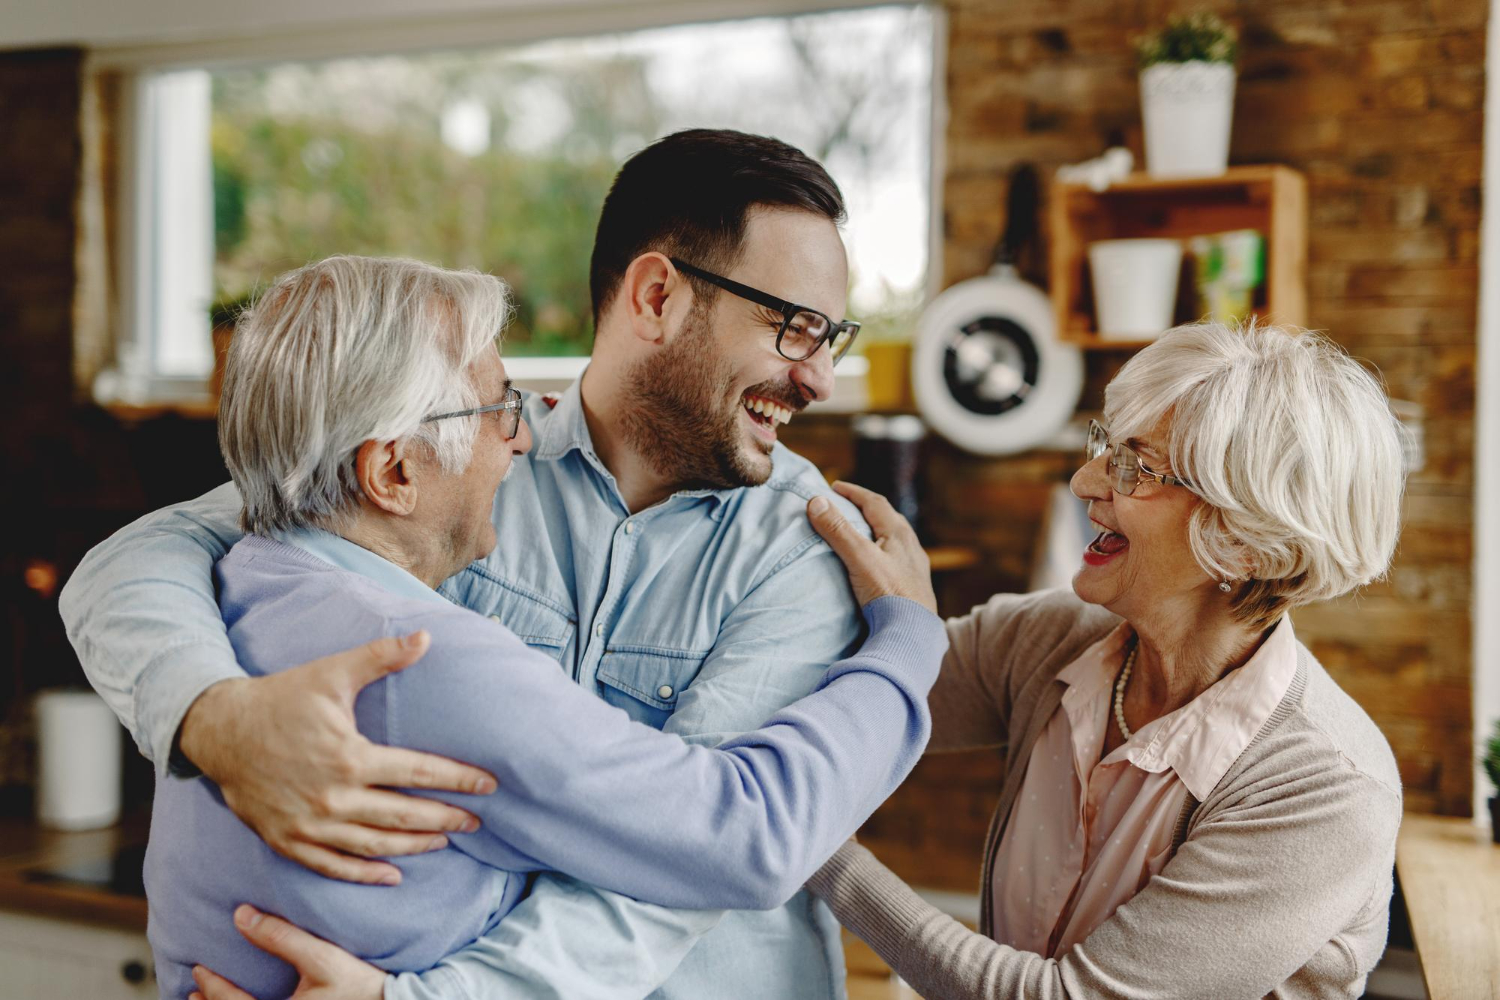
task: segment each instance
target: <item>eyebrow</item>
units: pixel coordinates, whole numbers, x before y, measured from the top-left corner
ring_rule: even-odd
[[[1129,447],[1138,452],[1148,452],[1152,455],[1163,459],[1167,458],[1166,454],[1154,446],[1137,437],[1131,437],[1125,442]]]
[[[513,383],[511,379],[507,377],[504,381],[502,388],[502,395],[508,394],[513,387]]]

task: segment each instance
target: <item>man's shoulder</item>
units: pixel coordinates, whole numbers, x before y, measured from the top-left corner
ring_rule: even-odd
[[[495,615],[487,616],[450,602],[441,604],[391,594],[391,600],[384,605],[385,618],[393,635],[405,635],[420,629],[428,631],[433,639],[430,648],[440,656],[447,656],[449,651],[464,652],[480,648],[493,648],[498,651],[515,648],[530,648]]]
[[[818,538],[806,516],[807,503],[818,495],[831,500],[840,511],[863,529],[866,525],[857,507],[833,491],[822,471],[809,460],[778,443],[772,453],[772,473],[765,483],[736,491],[730,505],[729,517],[750,518],[772,526],[778,535],[790,530],[806,541]]]
[[[773,454],[773,472],[764,484],[731,491],[721,509],[721,536],[731,543],[730,550],[740,553],[755,552],[753,575],[759,585],[772,576],[796,566],[841,582],[846,577],[842,566],[813,528],[806,514],[807,503],[815,496],[825,496],[868,536],[870,531],[858,509],[831,489],[822,473],[811,462],[778,444]]]
[[[328,564],[293,546],[256,536],[248,536],[235,545],[220,564],[221,577],[236,590],[235,603],[259,604],[285,622],[288,615],[309,626],[324,621],[331,632],[357,620],[361,634],[375,632],[388,636],[403,636],[424,628],[433,636],[430,656],[442,657],[448,649],[472,649],[476,644],[499,647],[525,644],[499,621],[444,600],[429,600],[395,592],[360,574]]]

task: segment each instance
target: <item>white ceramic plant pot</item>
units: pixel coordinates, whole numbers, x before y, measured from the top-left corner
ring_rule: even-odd
[[[1158,63],[1143,70],[1140,79],[1147,170],[1151,175],[1161,177],[1211,176],[1224,173],[1227,166],[1236,76],[1234,67],[1227,63],[1194,61],[1183,63]]]
[[[1182,245],[1173,239],[1122,239],[1093,242],[1088,247],[1099,333],[1105,339],[1142,340],[1154,338],[1171,326],[1182,262]]]

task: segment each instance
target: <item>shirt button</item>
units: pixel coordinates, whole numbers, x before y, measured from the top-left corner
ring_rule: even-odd
[[[628,535],[632,534],[635,528],[635,522],[627,520],[624,526],[624,532]]]
[[[605,634],[605,626],[603,622],[596,624],[595,632],[596,636],[601,637]]]
[[[492,621],[498,623],[502,623],[500,616],[492,614],[487,617]]]
[[[669,685],[662,685],[658,690],[658,696],[663,699],[671,698],[675,690]]]

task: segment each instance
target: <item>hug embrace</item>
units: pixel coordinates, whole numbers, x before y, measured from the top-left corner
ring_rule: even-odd
[[[1357,997],[1384,947],[1402,791],[1385,739],[1295,636],[1291,613],[1381,577],[1395,548],[1403,481],[1399,431],[1380,383],[1323,336],[1299,330],[1195,324],[1168,331],[1112,380],[1072,486],[1097,529],[1069,590],[998,596],[959,619],[939,620],[925,556],[910,526],[878,494],[835,483],[777,441],[777,428],[832,392],[834,367],[852,345],[841,192],[819,164],[778,140],[697,129],[663,138],[625,163],[603,205],[589,270],[597,339],[585,374],[558,398],[526,396],[510,385],[500,340],[511,302],[498,278],[398,259],[332,257],[281,276],[239,320],[226,370],[218,433],[233,483],[130,525],[91,552],[63,593],[63,617],[89,677],[158,768],[145,882],[162,996],[358,998],[800,998],[843,997],[842,923],[928,998]],[[926,753],[1002,747],[1005,775],[980,871],[981,925],[976,933],[933,908],[850,837]]]

